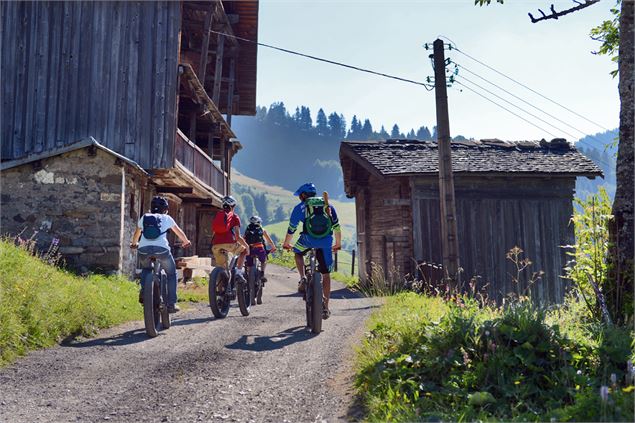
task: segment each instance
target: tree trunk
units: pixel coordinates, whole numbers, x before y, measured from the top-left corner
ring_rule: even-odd
[[[620,26],[619,60],[618,65],[619,74],[620,116],[619,139],[616,173],[616,192],[613,207],[614,220],[610,226],[610,235],[612,243],[611,253],[612,275],[607,292],[608,300],[613,303],[611,308],[615,319],[623,322],[628,315],[633,315],[633,291],[635,243],[634,230],[634,195],[635,185],[634,168],[635,164],[634,155],[634,123],[635,115],[633,87],[634,83],[634,39],[633,26],[635,3],[631,0],[624,0],[621,7]]]

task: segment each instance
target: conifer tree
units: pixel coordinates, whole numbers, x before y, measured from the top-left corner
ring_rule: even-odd
[[[401,138],[402,136],[400,133],[400,132],[399,128],[397,124],[394,124],[390,136],[391,138],[396,139]]]
[[[326,115],[322,108],[320,108],[317,114],[316,119],[316,129],[319,135],[327,135],[328,133],[328,123]]]

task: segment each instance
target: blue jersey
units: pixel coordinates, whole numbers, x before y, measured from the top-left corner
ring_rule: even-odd
[[[330,248],[333,242],[333,238],[331,234],[323,238],[315,238],[309,235],[304,229],[304,222],[306,218],[305,204],[302,202],[295,206],[291,214],[288,230],[288,234],[295,234],[299,224],[302,223],[303,227],[302,233],[303,243],[306,247],[313,248]],[[333,206],[329,205],[332,223],[332,229],[335,233],[340,231],[340,227],[336,211]]]

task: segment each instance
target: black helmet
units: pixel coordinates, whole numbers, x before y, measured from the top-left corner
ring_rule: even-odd
[[[151,212],[154,213],[163,213],[168,210],[168,202],[165,197],[158,196],[154,196],[151,202]]]

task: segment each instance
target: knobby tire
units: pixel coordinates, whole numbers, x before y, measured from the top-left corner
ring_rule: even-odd
[[[149,273],[146,277],[143,290],[144,308],[144,321],[146,333],[150,337],[156,337],[158,334],[158,326],[160,322],[160,315],[158,305],[158,294],[155,289],[156,285],[154,282],[154,273]]]
[[[225,318],[228,314],[230,302],[228,294],[229,284],[229,280],[224,268],[216,267],[210,275],[210,278],[208,286],[209,302],[213,315],[217,318]]]

